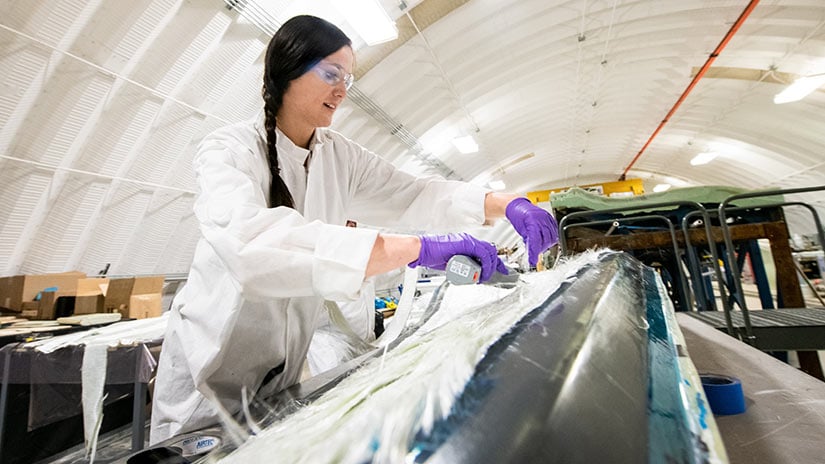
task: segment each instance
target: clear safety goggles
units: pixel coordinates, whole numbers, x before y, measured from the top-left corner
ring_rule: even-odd
[[[319,61],[312,69],[324,82],[331,86],[336,86],[343,81],[345,89],[349,90],[354,82],[354,75],[351,73],[346,73],[342,68],[335,64],[327,62]]]

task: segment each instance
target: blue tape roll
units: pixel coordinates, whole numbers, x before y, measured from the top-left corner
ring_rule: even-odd
[[[739,379],[727,376],[714,374],[701,374],[700,377],[704,391],[710,405],[712,412],[717,415],[730,415],[739,414],[745,412],[746,407],[741,383]]]

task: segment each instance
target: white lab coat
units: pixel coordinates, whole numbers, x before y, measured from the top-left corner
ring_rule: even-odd
[[[203,139],[193,163],[199,192],[194,207],[202,236],[197,246],[187,283],[173,303],[159,365],[153,402],[151,443],[216,423],[219,418],[206,396],[217,398],[230,413],[240,410],[241,391],[267,396],[298,382],[311,338],[325,299],[341,301],[358,299],[370,253],[378,232],[374,229],[345,227],[346,220],[383,227],[435,230],[481,225],[484,220],[483,202],[486,190],[467,183],[437,179],[419,179],[398,170],[389,163],[330,129],[317,129],[311,145],[311,156],[307,171],[304,166],[310,152],[295,145],[278,131],[277,144],[281,175],[295,199],[295,208],[267,208],[270,181],[262,116],[219,129]],[[284,371],[271,377],[281,364]]]
[[[349,341],[346,337],[331,341],[331,337],[337,337],[342,328],[336,326],[325,310],[319,316],[318,324],[308,350],[307,358],[310,374],[314,376],[329,370],[350,359]],[[348,330],[356,337],[365,342],[370,343],[375,340],[375,291],[373,279],[366,279],[362,285],[359,298],[354,301],[337,302],[337,307],[347,325],[343,330]]]

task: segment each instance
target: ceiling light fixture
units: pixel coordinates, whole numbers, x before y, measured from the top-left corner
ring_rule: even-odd
[[[666,191],[670,189],[671,188],[671,184],[665,183],[655,185],[652,191],[657,193]]]
[[[457,137],[452,140],[452,142],[457,149],[463,154],[475,153],[479,151],[478,145],[472,136],[468,135],[467,136]]]
[[[718,156],[718,153],[714,152],[703,152],[695,156],[690,162],[691,165],[696,166],[707,164]]]
[[[492,189],[497,191],[504,190],[506,186],[503,180],[492,180],[488,182],[488,186]]]
[[[776,95],[773,100],[775,104],[780,104],[792,102],[800,100],[825,84],[825,73],[821,73],[803,77],[797,79],[790,85],[781,92]]]
[[[369,45],[374,45],[396,39],[398,36],[398,32],[395,22],[391,20],[387,13],[377,0],[333,0],[334,5],[349,23],[364,40]]]

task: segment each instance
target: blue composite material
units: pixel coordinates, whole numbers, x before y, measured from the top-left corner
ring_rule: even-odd
[[[701,444],[701,437],[697,435],[695,428],[707,429],[709,425],[708,416],[710,412],[704,397],[699,392],[694,392],[694,398],[698,407],[698,415],[694,414],[682,401],[682,383],[689,387],[691,381],[683,375],[678,360],[686,355],[683,348],[675,343],[672,334],[674,329],[669,326],[663,310],[665,304],[654,280],[654,273],[647,271],[643,276],[646,305],[646,315],[648,323],[649,393],[648,400],[649,462],[705,463],[709,461],[708,448],[696,445]]]
[[[416,462],[611,462],[615,463],[664,462],[693,463],[726,461],[709,428],[716,427],[694,373],[685,351],[674,336],[678,330],[667,315],[673,312],[654,271],[625,254],[609,254],[595,266],[583,270],[519,322],[490,349],[447,418],[437,422],[430,434],[418,434],[410,451]]]

